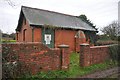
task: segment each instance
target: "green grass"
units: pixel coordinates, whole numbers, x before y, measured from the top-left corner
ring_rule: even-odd
[[[116,62],[114,65],[114,62],[108,61],[105,62],[100,64],[95,64],[88,67],[80,67],[79,64],[79,54],[75,53],[72,53],[70,59],[71,59],[70,66],[69,70],[67,72],[69,73],[69,77],[75,77],[80,76],[91,73],[97,70],[103,70],[110,67],[117,65]]]
[[[107,61],[103,63],[99,64],[95,64],[88,67],[80,67],[79,64],[79,53],[72,53],[70,57],[70,61],[71,59],[70,63],[69,70],[64,71],[62,70],[58,70],[45,72],[41,72],[36,75],[32,75],[28,76],[25,77],[30,77],[32,80],[40,78],[74,78],[78,77],[91,73],[99,70],[103,70],[110,67],[114,66],[118,65],[117,64],[111,61]]]
[[[15,43],[17,41],[15,40],[5,40],[3,38],[1,42],[4,43]]]

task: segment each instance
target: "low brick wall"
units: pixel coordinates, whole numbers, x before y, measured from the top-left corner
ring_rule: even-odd
[[[81,47],[80,54],[80,66],[84,66],[82,67],[87,66],[89,66],[93,64],[96,64],[101,63],[108,59],[109,59],[109,57],[108,46],[96,46],[90,47],[89,44],[83,44],[79,46]]]
[[[95,47],[90,47],[90,54],[92,54],[91,60],[91,64],[95,64],[103,62],[108,59],[109,59],[108,46],[93,46]]]
[[[28,70],[33,74],[34,74],[41,71],[56,70],[62,69],[62,66],[66,66],[67,69],[69,65],[69,61],[68,59],[66,64],[64,64],[62,63],[67,61],[65,61],[67,57],[69,60],[69,52],[68,48],[64,49],[65,48],[59,49],[60,48],[51,49],[44,45],[45,44],[39,43],[16,43],[14,44],[2,44],[2,54],[4,59],[3,63],[6,62],[12,62],[17,61],[21,63],[22,63],[21,68],[21,69],[25,70],[27,67],[27,71]],[[63,56],[64,54],[64,58]],[[66,51],[63,51],[64,50]]]
[[[60,63],[60,50],[59,49],[56,49],[52,50],[48,50],[50,51],[45,50],[35,53],[25,54],[27,53],[21,53],[19,56],[19,61],[25,62],[23,63],[28,65],[26,66],[29,67],[29,68],[33,74],[42,70],[42,71],[55,70],[59,70],[61,68]]]

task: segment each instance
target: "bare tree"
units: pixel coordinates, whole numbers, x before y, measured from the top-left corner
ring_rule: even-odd
[[[16,6],[14,2],[10,0],[3,0],[6,1],[10,6],[15,7]]]
[[[117,39],[117,36],[119,36],[120,30],[120,29],[119,25],[117,21],[113,21],[112,23],[105,27],[101,30],[104,34],[108,36],[113,40]]]

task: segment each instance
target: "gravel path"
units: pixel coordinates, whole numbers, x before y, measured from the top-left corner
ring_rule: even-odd
[[[118,78],[119,77],[120,79],[120,67],[116,67],[102,71],[96,72],[92,74],[86,75],[79,78],[111,78],[112,75],[119,75],[114,78]]]

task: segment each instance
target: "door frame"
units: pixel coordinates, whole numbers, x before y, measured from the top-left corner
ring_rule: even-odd
[[[42,31],[42,43],[43,43],[49,47],[50,48],[54,48],[55,46],[55,30],[51,28],[44,28],[43,26]],[[45,39],[45,34],[51,34],[51,39],[50,44],[46,44]]]

